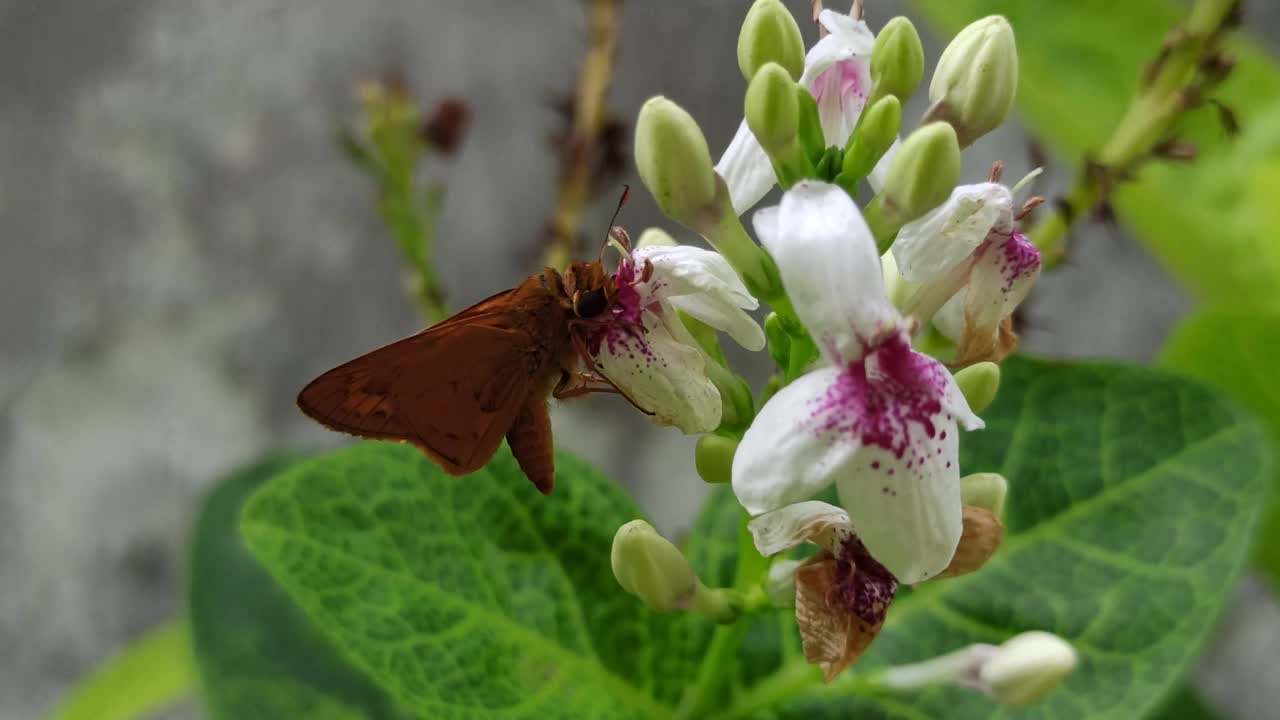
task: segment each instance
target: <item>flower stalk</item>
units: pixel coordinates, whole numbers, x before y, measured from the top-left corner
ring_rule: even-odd
[[[1214,47],[1238,0],[1196,0],[1179,32],[1175,30],[1162,53],[1151,67],[1151,73],[1132,101],[1125,115],[1108,140],[1091,160],[1070,191],[1057,202],[1051,204],[1051,210],[1038,221],[1028,236],[1044,257],[1045,269],[1052,269],[1065,259],[1063,244],[1073,223],[1107,198],[1111,188],[1169,137],[1179,119],[1192,105],[1190,96],[1200,80],[1201,62]]]

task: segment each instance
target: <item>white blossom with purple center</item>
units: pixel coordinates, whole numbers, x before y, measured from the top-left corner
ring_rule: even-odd
[[[732,471],[734,493],[750,514],[757,515],[810,499],[834,482],[855,531],[872,555],[902,581],[915,584],[946,569],[958,544],[962,527],[958,457],[958,428],[979,429],[984,423],[972,413],[949,372],[937,361],[911,349],[905,320],[887,299],[875,240],[852,199],[839,187],[816,181],[802,181],[785,194],[780,206],[761,210],[753,217],[757,233],[776,261],[795,310],[822,350],[822,363],[780,390],[758,414],[735,455]]]
[[[920,284],[904,309],[925,321],[932,319],[936,327],[951,340],[980,349],[996,347],[1002,320],[1010,315],[1029,293],[1041,270],[1041,252],[1014,226],[1014,192],[997,181],[957,187],[945,204],[903,227],[891,248],[898,268],[906,281]]]
[[[870,58],[876,38],[864,21],[830,10],[823,10],[818,21],[827,32],[806,54],[804,68],[799,83],[811,92],[817,103],[825,141],[829,145],[844,147],[857,122],[871,90]],[[726,183],[735,212],[740,215],[755,205],[777,182],[770,160],[744,120],[715,168]]]
[[[674,426],[689,434],[712,432],[720,423],[722,410],[720,393],[705,372],[709,360],[676,314],[677,309],[729,335],[742,346],[752,351],[763,349],[766,340],[762,329],[746,312],[759,306],[730,266],[720,254],[691,246],[642,246],[623,258],[615,277],[619,289],[610,323],[590,336],[589,349],[600,371],[658,424]]]

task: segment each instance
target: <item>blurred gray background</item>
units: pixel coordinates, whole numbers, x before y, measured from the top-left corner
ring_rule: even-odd
[[[457,159],[432,170],[450,184],[437,260],[452,304],[459,307],[511,285],[537,267],[537,241],[553,204],[557,162],[545,140],[560,124],[552,100],[573,91],[585,36],[583,4],[577,0],[514,1],[160,0],[0,2],[0,468],[0,720],[37,718],[50,709],[62,691],[119,645],[182,609],[183,547],[199,497],[220,474],[275,446],[324,447],[346,442],[300,416],[292,400],[304,381],[342,360],[419,328],[417,312],[402,290],[403,261],[375,215],[371,186],[334,147],[335,129],[354,118],[353,84],[397,68],[426,103],[453,93],[471,102],[474,122]],[[1120,228],[1094,224],[1076,231],[1071,264],[1041,281],[1029,305],[1025,348],[1041,353],[1146,361],[1190,303]],[[739,122],[743,89],[733,50],[747,0],[626,2],[610,109],[629,122],[646,97],[666,93],[698,117],[717,155]],[[556,438],[624,481],[667,532],[682,532],[704,488],[692,470],[692,440],[654,427],[614,398],[594,397],[556,408]],[[1222,636],[1198,673],[1201,689],[1235,717],[1266,717],[1280,701],[1264,663],[1280,654],[1280,615],[1257,584],[1248,581],[1225,621]],[[980,179],[993,159],[1005,160],[1014,179],[1030,169],[1026,134],[1014,123],[966,153],[966,178]],[[1251,32],[1275,48],[1280,42],[1280,7],[1259,1],[1250,8]],[[621,218],[634,232],[656,223],[694,242],[661,217],[642,189]],[[610,187],[593,206],[583,229],[603,232],[618,188]],[[910,6],[888,0],[866,0],[873,29]],[[1071,166],[1053,165],[1038,191],[1048,195],[1070,180]],[[924,28],[930,64],[942,47]],[[790,2],[798,17],[807,17],[808,2]]]

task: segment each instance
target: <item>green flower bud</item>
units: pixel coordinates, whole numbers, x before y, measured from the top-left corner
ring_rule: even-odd
[[[885,253],[881,256],[882,274],[884,280],[886,296],[894,306],[900,310],[904,307],[916,289],[917,284],[909,282],[902,276],[895,259],[892,253]]]
[[[978,415],[989,406],[996,396],[1000,381],[1000,367],[992,362],[984,361],[967,367],[959,371],[955,376],[956,382],[973,412]]]
[[[643,247],[664,246],[675,246],[679,244],[672,236],[663,230],[655,227],[644,230],[639,237],[635,244],[637,248]]]
[[[992,15],[974,22],[961,31],[943,52],[930,84],[931,118],[945,120],[955,127],[962,147],[966,147],[1004,122],[1013,108],[1018,80],[1018,58],[1013,29],[1003,16]]]
[[[984,662],[978,673],[979,681],[997,701],[1005,705],[1020,706],[1037,702],[1045,697],[1068,677],[1078,664],[1078,655],[1070,644],[1058,636],[1043,631],[1028,631],[1015,636],[998,647],[992,657]]]
[[[719,428],[730,430],[743,430],[749,425],[754,416],[754,412],[752,392],[746,381],[729,370],[718,361],[710,358],[706,361],[704,368],[708,377],[716,387],[720,394],[722,411]]]
[[[896,139],[901,126],[902,103],[893,95],[888,95],[867,107],[860,119],[858,126],[850,138],[845,150],[840,174],[837,178],[837,183],[856,194],[858,182],[869,175],[884,154]]]
[[[696,122],[687,112],[665,97],[659,96],[650,99],[642,106],[637,119],[635,131],[635,160],[640,176],[662,210],[673,219],[696,228],[705,224],[708,214],[713,218],[719,214],[718,199],[718,177],[715,172],[705,137]]]
[[[785,326],[781,317],[775,312],[771,312],[765,317],[764,330],[766,335],[768,351],[778,367],[786,368],[788,364],[791,337]]]
[[[922,81],[924,70],[924,52],[919,36],[913,24],[907,18],[899,16],[887,22],[877,35],[871,59],[872,99],[879,99],[894,95],[902,102],[906,102]]]
[[[879,196],[886,218],[899,226],[922,216],[948,199],[960,178],[961,160],[956,131],[947,123],[935,122],[919,127],[903,141],[889,168],[884,188]]]
[[[776,63],[786,70],[793,80],[798,80],[803,72],[805,52],[801,32],[794,18],[779,0],[757,0],[749,10],[742,26],[738,41],[737,54],[739,67],[745,79],[750,82],[759,70],[768,63]]]
[[[772,159],[793,152],[798,148],[797,137],[799,112],[796,91],[796,83],[782,66],[775,63],[767,63],[750,80],[744,104],[744,115],[749,128]]]
[[[700,477],[709,484],[726,484],[731,482],[733,457],[739,444],[737,439],[711,434],[703,436],[698,440],[695,451],[695,466]]]
[[[698,588],[698,580],[689,562],[673,544],[664,538],[647,522],[637,519],[625,524],[619,528],[614,538],[611,553],[612,568],[619,585],[629,593],[638,597],[651,609],[662,611],[692,607]]]
[[[962,505],[979,507],[988,510],[995,515],[998,519],[1002,517],[1006,499],[1008,486],[1005,478],[997,473],[976,473],[960,478],[961,497]]]

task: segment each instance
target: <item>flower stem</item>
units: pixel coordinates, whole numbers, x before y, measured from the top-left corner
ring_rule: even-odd
[[[592,0],[588,27],[588,46],[581,70],[574,105],[574,116],[566,144],[555,209],[549,224],[550,240],[544,256],[544,265],[560,270],[566,269],[573,259],[583,210],[590,193],[594,149],[605,121],[605,101],[613,70],[618,23],[618,0]]]
[[[1103,198],[1117,178],[1123,177],[1141,160],[1149,155],[1167,136],[1182,113],[1188,109],[1187,91],[1193,87],[1204,54],[1222,28],[1237,0],[1196,0],[1184,25],[1167,47],[1167,52],[1156,61],[1155,73],[1149,77],[1131,103],[1124,117],[1072,188],[1035,226],[1028,237],[1043,254],[1045,269],[1051,269],[1064,259],[1063,243],[1073,222],[1090,211]]]
[[[428,323],[437,323],[448,315],[439,279],[432,262],[436,223],[443,203],[443,188],[438,186],[430,189],[420,198],[411,172],[388,178],[380,206],[382,216],[402,252],[409,261],[414,271],[412,294]]]
[[[674,715],[675,720],[690,720],[708,717],[720,696],[721,691],[735,665],[734,657],[739,650],[748,626],[743,615],[734,623],[717,627],[700,666],[695,683],[687,689]],[[739,530],[738,560],[735,575],[734,589],[750,598],[756,596],[751,590],[758,586],[767,572],[769,561],[757,552],[747,525],[748,517],[744,514]],[[752,601],[746,604],[762,608],[761,603]]]

